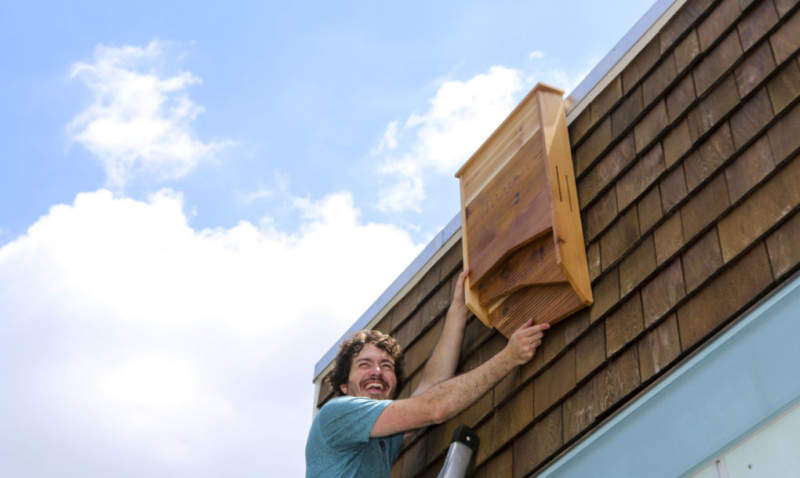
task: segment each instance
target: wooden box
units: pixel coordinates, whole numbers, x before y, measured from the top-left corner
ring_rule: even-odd
[[[495,327],[508,337],[531,316],[538,322],[556,322],[592,302],[592,296],[566,121],[561,90],[540,83],[533,89],[455,175],[460,179],[462,216],[462,243],[465,268],[469,268],[466,296],[467,305],[487,326]]]

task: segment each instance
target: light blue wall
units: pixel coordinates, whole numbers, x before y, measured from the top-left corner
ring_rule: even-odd
[[[537,476],[545,477],[677,477],[692,472],[767,420],[789,407],[800,398],[800,277],[795,276],[780,289],[747,313],[743,319],[564,456]]]

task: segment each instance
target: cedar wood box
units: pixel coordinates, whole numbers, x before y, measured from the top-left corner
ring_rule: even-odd
[[[466,305],[485,325],[496,328],[507,337],[532,316],[537,323],[547,322],[553,324],[592,302],[591,289],[564,107],[561,99],[564,91],[539,83],[520,103],[460,169],[456,174],[460,181],[461,197],[461,230],[464,267],[470,271],[465,284]]]
[[[800,157],[800,58],[800,12],[796,0],[692,0],[673,3],[614,68],[610,69],[568,112],[569,133],[594,304],[555,324],[531,362],[516,370],[453,420],[421,431],[408,444],[393,467],[393,477],[436,477],[453,431],[460,422],[475,428],[481,439],[469,476],[484,477],[533,476],[595,431],[603,421],[632,402],[638,394],[667,377],[686,357],[707,345],[743,311],[786,281],[800,265]],[[456,231],[375,315],[368,326],[393,334],[405,349],[408,382],[399,396],[406,397],[419,381],[421,368],[438,337],[462,260],[461,231]],[[503,347],[507,339],[472,316],[465,331],[459,373],[472,369]],[[317,407],[332,397],[329,385],[323,380],[330,368],[317,373]]]

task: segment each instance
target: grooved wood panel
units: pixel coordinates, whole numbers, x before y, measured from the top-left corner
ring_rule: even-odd
[[[568,283],[558,283],[560,284],[540,285],[530,286],[513,293],[499,305],[489,312],[491,323],[502,333],[508,337],[523,323],[533,317],[536,323],[555,322],[563,317],[563,310],[576,310],[584,306]]]
[[[495,302],[502,297],[516,291],[528,284],[544,284],[558,282],[564,282],[566,279],[560,269],[545,266],[556,261],[556,249],[553,245],[552,236],[547,235],[529,243],[515,252],[499,265],[495,274],[491,274],[486,280],[477,285],[477,290],[481,305],[488,306]]]

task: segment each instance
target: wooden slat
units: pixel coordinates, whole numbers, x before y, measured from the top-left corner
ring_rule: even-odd
[[[471,284],[477,285],[492,267],[526,243],[549,230],[553,221],[547,182],[547,172],[545,160],[544,138],[542,134],[537,134],[510,160],[504,169],[496,175],[465,209],[466,226],[465,233],[469,237],[468,250]]]
[[[592,304],[592,295],[583,234],[574,172],[564,109],[562,99],[553,95],[541,95],[538,97],[546,146],[548,153],[552,193],[553,197],[554,232],[558,241],[557,253],[559,256],[557,261],[584,305]]]
[[[489,321],[502,333],[508,338],[521,325],[531,318],[534,318],[536,323],[548,322],[552,325],[583,306],[580,299],[569,284],[564,284],[543,285],[526,287],[512,294],[497,307],[489,313]]]
[[[497,270],[487,276],[477,287],[477,292],[481,305],[487,307],[501,298],[526,286],[565,282],[568,280],[556,262],[556,250],[555,241],[550,233],[522,247],[497,266]]]
[[[461,179],[462,187],[462,199],[464,204],[470,203],[473,199],[484,187],[527,142],[539,129],[539,119],[538,106],[534,100],[534,96],[529,95],[512,114],[517,116],[510,116],[472,156],[456,175]]]

